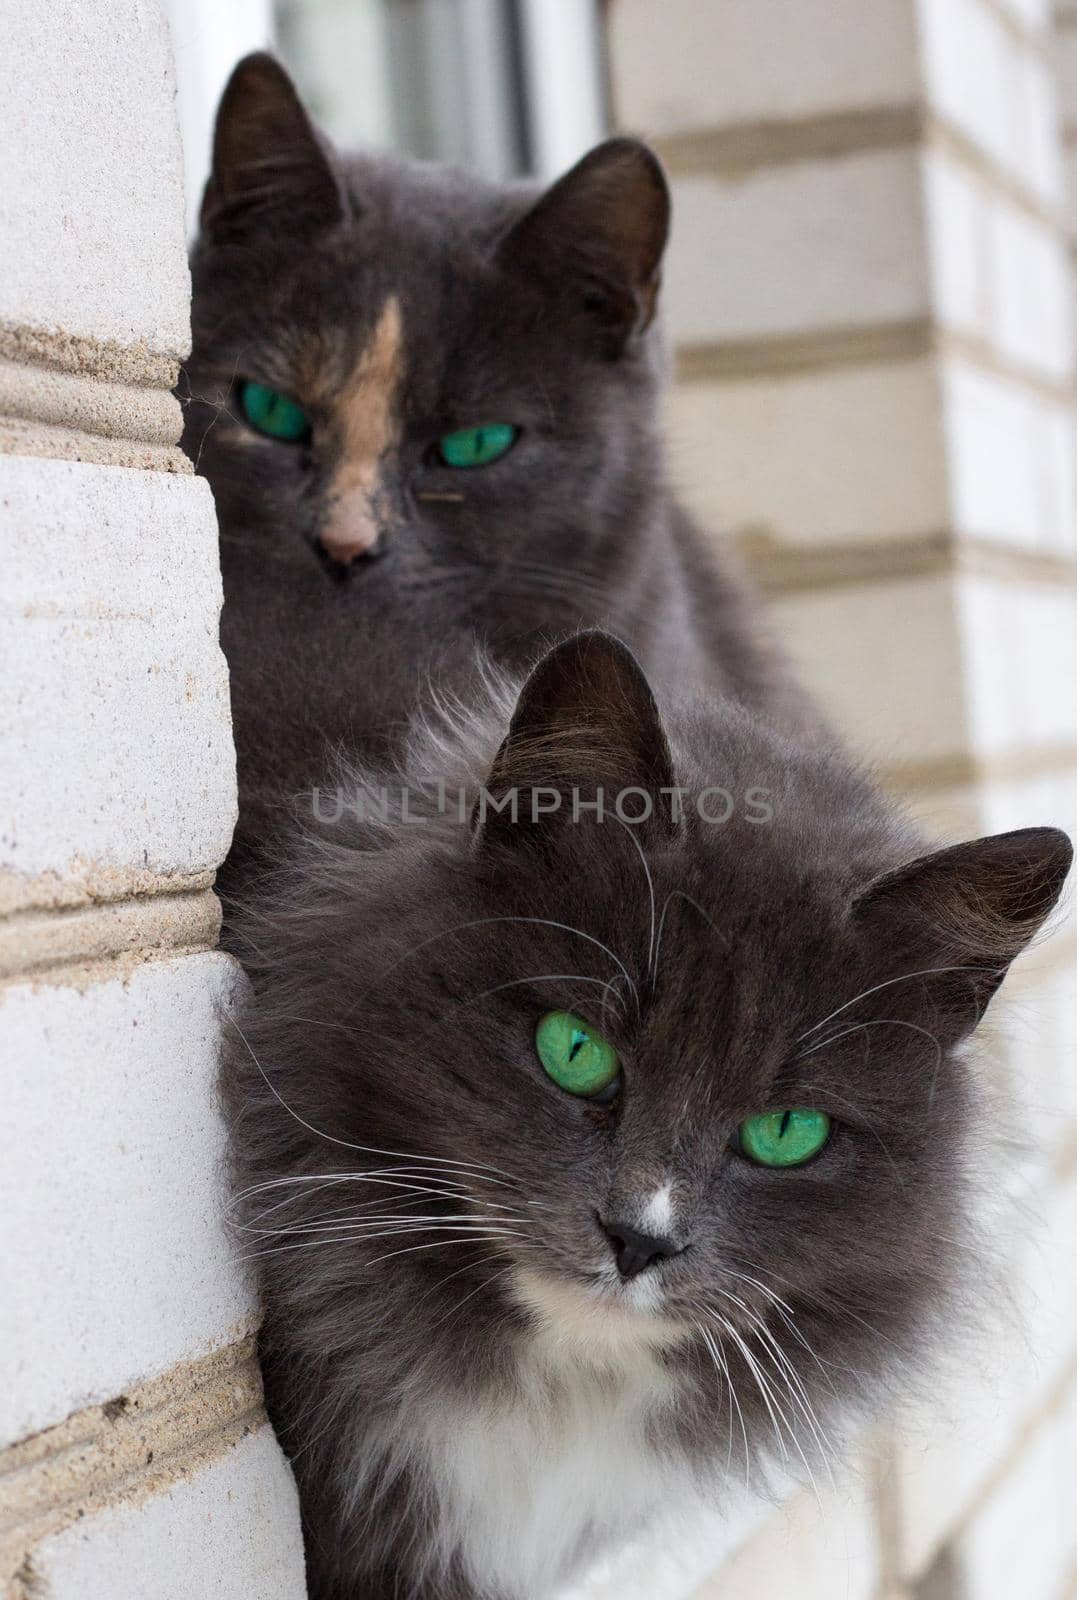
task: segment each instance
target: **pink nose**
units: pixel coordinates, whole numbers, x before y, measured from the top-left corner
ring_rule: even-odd
[[[350,565],[356,560],[374,553],[379,545],[380,531],[371,517],[351,517],[333,518],[321,535],[319,541],[327,556],[334,562],[345,567]]]

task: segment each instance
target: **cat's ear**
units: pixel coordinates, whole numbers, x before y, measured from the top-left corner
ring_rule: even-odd
[[[618,136],[596,147],[557,181],[510,231],[499,247],[502,261],[581,303],[604,329],[615,350],[633,333],[645,329],[653,318],[660,281],[660,265],[669,232],[670,198],[665,176],[656,156],[638,140]]]
[[[894,968],[885,998],[888,1010],[902,1003],[895,980],[917,986],[927,995],[937,1024],[951,1042],[974,1029],[1012,961],[1027,947],[1057,903],[1074,855],[1069,838],[1058,829],[1043,827],[1013,831],[939,850],[879,879],[854,902],[854,919],[877,952],[880,968]]]
[[[212,171],[204,193],[200,219],[203,231],[212,238],[241,234],[266,221],[288,232],[304,235],[339,221],[343,214],[342,197],[330,154],[311,122],[286,71],[272,56],[258,51],[239,61],[222,95],[215,124]]]
[[[472,818],[473,826],[483,841],[521,843],[543,837],[568,823],[602,819],[618,829],[617,815],[643,827],[670,832],[671,808],[660,792],[674,786],[672,759],[658,708],[644,673],[629,649],[613,636],[594,629],[577,634],[550,650],[535,667],[521,690],[507,736],[498,751]]]

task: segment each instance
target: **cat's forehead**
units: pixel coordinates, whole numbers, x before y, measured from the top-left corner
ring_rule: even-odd
[[[334,338],[316,326],[298,334],[293,355],[296,384],[309,403],[333,408],[345,448],[361,451],[368,448],[376,455],[390,442],[405,369],[405,318],[399,294],[386,292],[365,308],[362,320],[350,339]]]

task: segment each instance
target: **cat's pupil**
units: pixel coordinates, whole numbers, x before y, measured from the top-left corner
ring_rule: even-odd
[[[779,1130],[779,1138],[784,1137],[788,1129],[791,1118],[791,1112],[787,1110],[784,1114],[782,1118]]]
[[[569,1058],[570,1062],[574,1060],[579,1051],[589,1040],[587,1034],[579,1030],[575,1030],[573,1034],[569,1054]]]

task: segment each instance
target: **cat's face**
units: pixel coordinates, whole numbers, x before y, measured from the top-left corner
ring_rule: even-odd
[[[974,1028],[1008,965],[1053,907],[1070,862],[1069,841],[1049,828],[1001,836],[908,863],[909,846],[877,800],[826,758],[797,751],[731,708],[673,734],[674,758],[645,681],[623,647],[591,634],[553,650],[531,677],[487,784],[492,797],[562,794],[562,808],[534,824],[491,811],[476,832],[431,845],[416,826],[413,852],[362,858],[362,883],[293,960],[287,993],[257,1037],[269,1060],[288,1061],[289,1008],[301,997],[303,1072],[277,1078],[309,1123],[341,1144],[310,1143],[310,1162],[355,1161],[349,1145],[397,1152],[442,1193],[397,1205],[457,1219],[442,1248],[420,1231],[400,1267],[431,1286],[456,1269],[486,1274],[484,1305],[521,1304],[554,1336],[599,1352],[708,1336],[734,1361],[742,1340],[804,1338],[829,1355],[868,1339],[878,1358],[940,1293],[960,1244],[968,1182],[982,1131],[977,1083],[954,1049]],[[586,810],[598,786],[654,796],[655,817],[638,829]],[[409,1248],[412,1234],[385,1245],[351,1233],[335,1247],[340,1273],[364,1284],[364,1256]],[[718,781],[734,794],[736,817],[722,827],[700,821],[694,797]],[[769,790],[770,820],[750,820],[739,799],[754,785]],[[685,816],[675,825],[662,792],[680,785]],[[567,793],[576,785],[583,803],[573,823]]]
[[[285,74],[265,56],[242,62],[222,100],[200,240],[194,255],[193,350],[181,389],[186,411],[185,448],[213,484],[225,542],[276,565],[362,579],[373,559],[385,557],[395,583],[415,572],[474,583],[474,570],[512,561],[556,573],[586,538],[611,537],[634,497],[653,494],[654,357],[648,337],[668,219],[668,196],[658,164],[641,145],[611,140],[541,198],[523,188],[495,189],[456,172],[337,156],[314,133]]]

